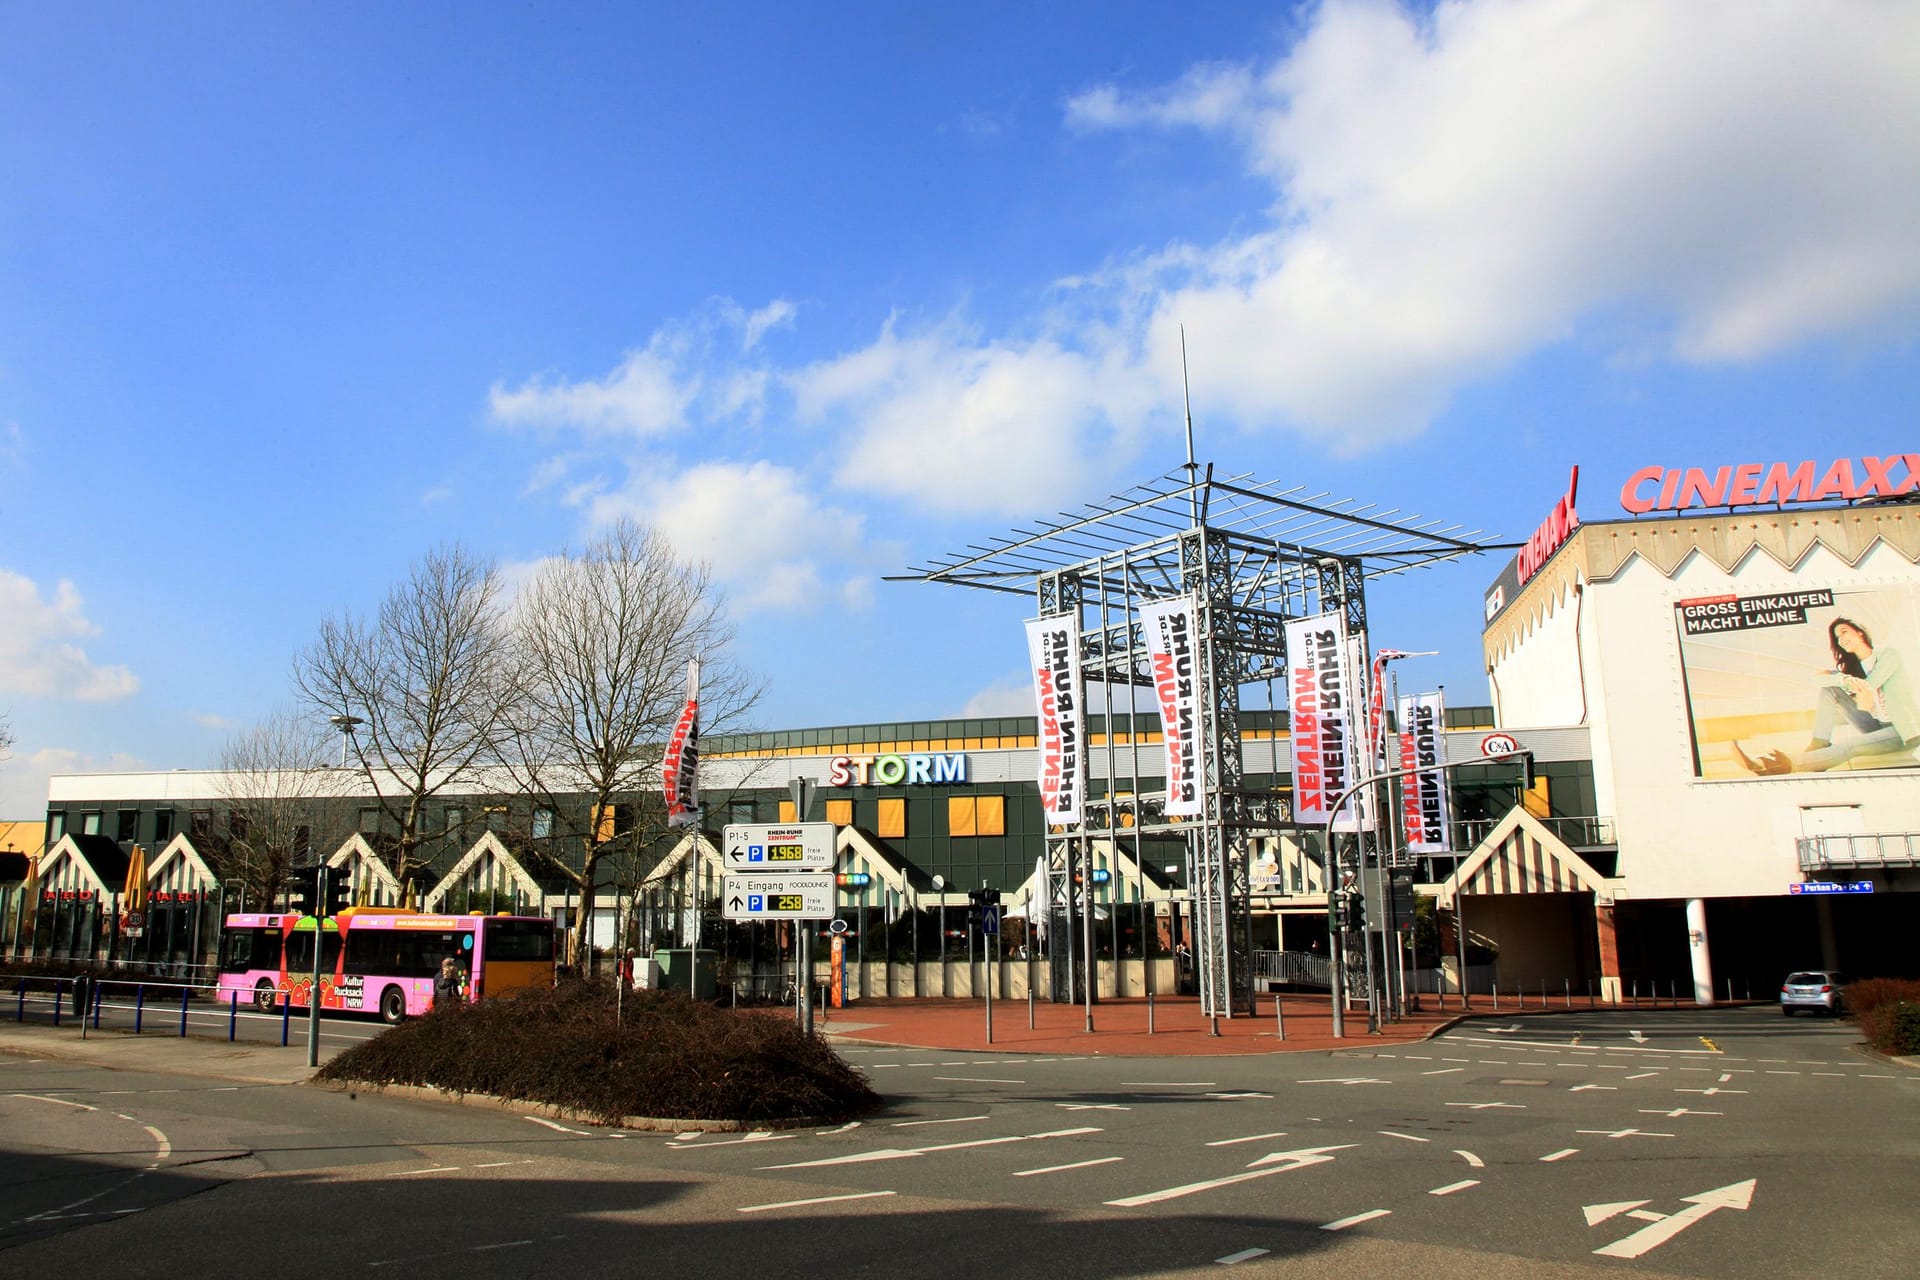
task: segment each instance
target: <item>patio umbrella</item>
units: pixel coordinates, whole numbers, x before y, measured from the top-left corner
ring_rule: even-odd
[[[123,889],[123,908],[129,912],[143,912],[147,904],[147,868],[146,855],[142,846],[135,844],[132,848]]]

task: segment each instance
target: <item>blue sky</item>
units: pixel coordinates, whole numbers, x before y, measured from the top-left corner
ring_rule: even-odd
[[[290,699],[289,663],[327,612],[368,609],[421,551],[450,538],[522,567],[627,514],[655,523],[728,583],[745,661],[767,677],[767,728],[1025,709],[1021,601],[879,578],[1182,463],[1178,330],[1187,329],[1199,454],[1219,465],[1524,539],[1581,465],[1583,517],[1618,518],[1617,487],[1635,468],[1912,451],[1920,290],[1920,10],[1910,4],[1479,0],[1449,5],[330,5],[0,4],[0,705],[19,741],[0,771],[0,814],[38,813],[49,772],[208,765],[228,735]],[[1374,586],[1375,644],[1442,651],[1401,675],[1483,703],[1479,595],[1501,566],[1492,557]]]

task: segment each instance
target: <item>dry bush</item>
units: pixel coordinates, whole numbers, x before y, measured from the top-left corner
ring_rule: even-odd
[[[863,1077],[820,1039],[804,1037],[790,1019],[758,1012],[720,1009],[672,991],[629,994],[620,1023],[615,1020],[614,986],[607,981],[589,980],[455,1008],[408,1021],[333,1058],[317,1078],[374,1085],[405,1084],[554,1105],[610,1123],[632,1116],[773,1123],[798,1120],[838,1121],[864,1113],[880,1102]]]

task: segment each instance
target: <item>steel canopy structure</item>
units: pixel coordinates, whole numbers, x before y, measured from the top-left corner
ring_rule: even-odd
[[[1082,673],[1081,706],[1104,707],[1106,733],[1090,735],[1089,768],[1095,775],[1081,824],[1049,829],[1047,842],[1053,936],[1068,942],[1050,947],[1054,999],[1086,999],[1092,1024],[1093,916],[1090,846],[1132,839],[1135,864],[1145,865],[1145,838],[1183,837],[1184,867],[1193,905],[1194,963],[1203,1013],[1214,1018],[1251,1010],[1249,840],[1296,830],[1286,795],[1246,786],[1241,730],[1242,688],[1279,677],[1286,669],[1285,623],[1296,619],[1337,612],[1352,637],[1366,634],[1366,579],[1405,572],[1514,544],[1485,541],[1480,531],[1240,474],[1218,478],[1212,466],[1192,463],[1055,518],[1038,520],[891,578],[1034,596],[1040,618],[1073,617],[1078,632]],[[1137,785],[1139,734],[1132,731],[1136,689],[1154,687],[1139,606],[1184,595],[1193,598],[1198,624],[1200,736],[1206,811],[1196,819],[1167,816],[1165,791],[1145,792]],[[1365,647],[1348,687],[1358,691],[1365,676]],[[1128,731],[1116,732],[1116,699]]]

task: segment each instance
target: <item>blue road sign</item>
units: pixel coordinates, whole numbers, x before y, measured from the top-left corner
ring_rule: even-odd
[[[1849,882],[1833,882],[1813,881],[1801,883],[1791,883],[1788,888],[1791,895],[1849,894],[1874,893],[1874,882],[1870,880]]]
[[[982,935],[995,936],[1000,933],[1000,916],[1001,908],[997,905],[988,905],[980,908],[980,919]]]

